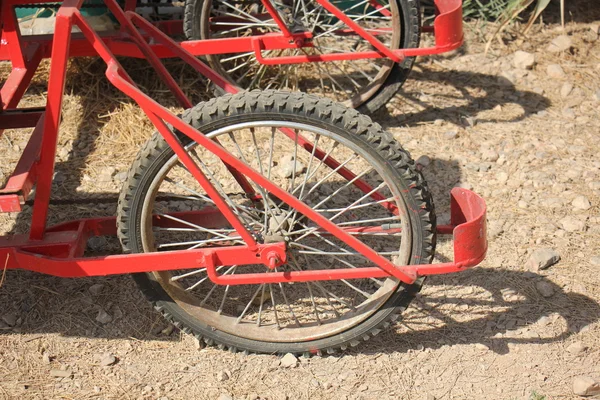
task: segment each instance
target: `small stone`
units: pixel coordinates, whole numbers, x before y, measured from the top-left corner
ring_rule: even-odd
[[[590,263],[595,266],[600,266],[600,256],[594,256],[590,258]]]
[[[221,382],[225,381],[230,379],[231,374],[229,371],[225,370],[221,371],[220,370],[217,374],[217,380]]]
[[[2,316],[2,320],[9,326],[15,326],[17,321],[17,317],[16,314],[12,313],[7,313]]]
[[[87,243],[89,248],[93,251],[99,251],[105,248],[108,243],[106,239],[104,237],[100,236],[94,236],[90,238],[89,238]]]
[[[475,346],[478,350],[487,351],[489,350],[489,347],[487,345],[480,343],[476,343]]]
[[[421,167],[426,167],[430,165],[431,163],[431,159],[430,157],[426,155],[422,155],[416,160],[416,164],[423,166]]]
[[[516,68],[525,69],[531,69],[535,63],[535,55],[524,51],[518,51],[514,53],[513,63]]]
[[[458,132],[456,131],[448,131],[444,133],[444,137],[447,139],[454,139],[458,137]]]
[[[567,97],[571,93],[573,89],[573,85],[571,83],[567,82],[563,84],[560,90],[560,95],[563,99]]]
[[[526,201],[522,200],[520,200],[519,202],[518,200],[517,206],[522,209],[527,209],[528,207],[528,205]]]
[[[96,317],[96,321],[101,323],[104,324],[110,323],[112,320],[113,319],[111,315],[110,315],[105,311],[101,309],[98,313]]]
[[[578,341],[567,346],[566,351],[573,355],[577,355],[582,354],[586,349],[586,347],[582,342]]]
[[[101,182],[111,182],[116,171],[116,167],[107,167],[103,169],[102,169],[98,177],[98,181]]]
[[[218,398],[217,400],[233,400],[233,397],[227,394],[221,394]]]
[[[168,336],[172,333],[174,329],[174,325],[170,324],[165,328],[161,330],[161,332],[163,335]]]
[[[597,381],[590,377],[584,376],[579,376],[574,379],[573,384],[573,393],[580,396],[592,396],[600,394],[600,382]]]
[[[51,362],[51,358],[48,353],[44,353],[42,357],[43,362],[47,364],[50,364]]]
[[[497,81],[499,85],[507,87],[513,87],[517,80],[517,77],[514,72],[510,71],[504,71],[498,76]]]
[[[297,367],[298,363],[298,359],[291,353],[288,353],[284,355],[284,356],[280,361],[280,366],[284,367],[285,368],[292,368]]]
[[[559,221],[559,223],[565,231],[570,232],[583,231],[585,228],[585,223],[584,221],[573,216],[566,216]]]
[[[574,110],[572,108],[568,107],[567,107],[562,110],[562,112],[563,116],[568,119],[571,120],[575,119],[576,118],[576,114]]]
[[[577,196],[572,202],[573,207],[577,210],[587,210],[591,208],[591,204],[587,197],[586,197],[582,195],[581,196]]]
[[[292,178],[293,175],[298,176],[305,168],[303,164],[299,161],[294,161],[293,155],[285,155],[280,159],[277,167],[279,175],[284,178]]]
[[[593,33],[598,34],[600,34],[600,24],[592,24],[591,26],[590,24],[590,29]]]
[[[565,77],[565,73],[561,66],[557,64],[552,64],[547,66],[547,75],[551,78],[557,79],[561,79]]]
[[[126,180],[128,176],[128,172],[126,171],[122,171],[124,172],[120,172],[116,174],[115,173],[114,180],[118,182],[122,182]]]
[[[564,35],[560,35],[553,39],[549,45],[547,49],[548,51],[553,52],[561,52],[569,50],[572,46],[572,39],[568,36]]]
[[[50,372],[50,376],[58,378],[64,378],[69,377],[72,375],[72,371],[68,369],[64,370],[58,369],[52,369]]]
[[[88,290],[91,294],[95,296],[100,295],[104,288],[104,284],[94,284],[88,288]]]
[[[99,364],[102,366],[109,366],[113,365],[117,362],[117,358],[113,355],[110,353],[106,353],[102,355],[101,355],[99,359]]]
[[[553,296],[554,294],[554,289],[552,284],[547,281],[539,281],[537,282],[536,282],[535,286],[537,290],[543,297],[548,298]]]
[[[503,222],[498,222],[492,221],[489,226],[488,233],[491,238],[495,238],[500,236],[504,231],[503,226]]]
[[[499,155],[496,151],[489,149],[491,150],[487,150],[482,153],[482,159],[485,161],[495,162],[496,161],[499,159]]]
[[[68,158],[70,151],[65,147],[61,147],[57,152],[57,157],[62,160],[66,160]]]
[[[533,252],[530,257],[526,264],[527,269],[534,271],[544,270],[555,264],[560,260],[560,254],[553,249],[547,248],[538,249]]]
[[[53,181],[59,184],[65,182],[67,178],[62,172],[56,172],[54,175]]]
[[[599,90],[595,92],[593,96],[593,100],[598,101],[600,101],[600,90]]]
[[[498,172],[500,173],[496,174],[496,178],[499,183],[503,184],[507,182],[509,177],[507,173],[505,172]]]

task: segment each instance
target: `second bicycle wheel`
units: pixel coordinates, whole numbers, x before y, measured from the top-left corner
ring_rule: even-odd
[[[208,136],[215,139],[235,156],[388,259],[398,264],[419,264],[431,261],[435,243],[435,219],[431,197],[426,185],[407,154],[380,126],[355,111],[329,101],[300,93],[246,92],[214,99],[185,112],[183,119]],[[207,341],[235,350],[270,353],[331,351],[352,346],[374,335],[398,317],[419,289],[420,282],[408,286],[393,278],[224,286],[212,284],[204,268],[139,274],[134,277],[150,300],[170,321]],[[141,151],[130,172],[119,202],[118,221],[119,235],[126,252],[148,252],[244,245],[240,237],[223,218],[211,217],[204,220],[184,212],[208,210],[215,205],[160,136],[156,134]],[[288,261],[277,271],[304,271],[314,269],[361,268],[373,265],[366,258],[254,183],[258,199],[249,199],[222,162],[211,153],[182,136],[188,152],[258,242],[285,242]],[[266,266],[259,264],[220,266],[219,273],[229,275],[270,272]],[[170,228],[156,222],[160,219],[175,222]],[[317,156],[316,148],[321,149],[326,156]],[[343,167],[347,177],[339,176]],[[285,127],[292,135],[281,132]]]
[[[388,59],[373,59],[269,66],[260,64],[252,52],[237,54],[208,55],[208,60],[212,68],[235,84],[245,89],[290,89],[321,95],[368,113],[376,111],[390,100],[406,80],[415,59],[410,57],[398,64]],[[187,0],[184,21],[186,35],[191,39],[213,39],[243,37],[280,31],[260,1],[212,0]],[[374,50],[369,43],[350,30],[333,15],[313,0],[295,0],[288,4],[274,3],[292,31],[307,31],[313,33],[313,48],[265,51],[263,56],[270,57],[297,55],[316,55],[333,53],[367,51]],[[420,16],[418,0],[333,0],[332,4],[392,49],[418,47],[420,34]]]

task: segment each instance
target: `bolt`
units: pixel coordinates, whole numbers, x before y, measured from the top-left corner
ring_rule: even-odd
[[[279,257],[276,253],[272,252],[271,253],[267,255],[268,267],[271,269],[275,269],[280,261]]]

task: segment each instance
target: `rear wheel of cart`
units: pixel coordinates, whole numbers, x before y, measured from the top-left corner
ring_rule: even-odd
[[[435,245],[435,219],[432,200],[426,184],[409,156],[393,138],[369,118],[329,100],[305,94],[267,91],[228,95],[202,103],[184,113],[183,119],[207,136],[217,139],[224,148],[321,214],[396,264],[423,264],[431,261]],[[135,280],[152,303],[171,322],[209,344],[215,344],[232,350],[266,353],[312,353],[347,348],[370,338],[395,321],[420,288],[421,280],[409,286],[393,278],[365,279],[223,286],[211,283],[204,268],[135,274]],[[125,252],[136,253],[244,245],[237,232],[217,213],[202,221],[192,211],[214,211],[214,204],[161,137],[156,133],[140,152],[130,171],[119,200],[118,231]],[[361,268],[372,265],[367,259],[253,182],[253,187],[259,197],[251,201],[221,161],[205,149],[181,135],[182,140],[191,156],[258,242],[286,241],[288,264],[278,267],[276,271],[304,271],[314,269]],[[219,273],[225,275],[269,272],[268,267],[261,265],[218,266]],[[159,219],[173,221],[169,228],[156,223]],[[287,135],[278,128],[288,128],[294,135]]]
[[[415,59],[411,56],[398,64],[387,58],[269,66],[260,64],[252,51],[246,53],[211,55],[207,56],[210,66],[234,84],[246,89],[281,89],[298,90],[327,97],[363,112],[370,113],[385,105],[397,92],[407,78]],[[185,5],[184,30],[189,39],[210,39],[243,37],[280,31],[260,1],[200,0],[187,0]],[[371,51],[373,47],[366,41],[353,33],[332,14],[314,1],[297,0],[293,2],[274,3],[292,31],[307,31],[313,34],[313,47],[263,52],[264,57],[273,57],[310,54],[314,55],[345,52]],[[392,49],[419,47],[420,29],[419,0],[333,0],[332,4],[343,11],[356,22]]]

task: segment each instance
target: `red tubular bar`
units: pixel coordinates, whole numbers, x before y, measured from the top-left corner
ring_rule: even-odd
[[[115,217],[73,221],[50,228],[42,242],[28,240],[26,235],[0,239],[0,261],[8,260],[7,268],[12,269],[20,268],[63,277],[97,276],[178,269],[207,268],[210,277],[216,284],[229,285],[347,279],[374,277],[384,278],[392,276],[379,267],[333,269],[289,272],[272,272],[261,274],[217,275],[216,268],[220,266],[256,264],[258,253],[261,261],[272,251],[285,258],[285,249],[279,244],[259,245],[256,253],[245,246],[219,247],[194,250],[83,258],[83,245],[89,236],[116,234]],[[476,265],[484,258],[487,250],[486,227],[486,208],[484,200],[466,189],[454,188],[451,193],[451,225],[438,227],[438,234],[454,234],[454,262],[403,266],[402,270],[411,270],[420,275],[427,275],[457,272]],[[178,218],[205,223],[206,227],[218,226],[224,222],[221,213],[212,207],[203,211],[174,213]],[[155,224],[162,226],[174,226],[175,222],[155,217]],[[365,228],[347,227],[349,231]]]

